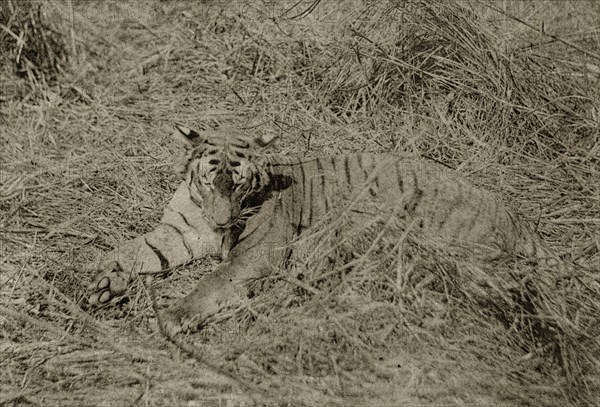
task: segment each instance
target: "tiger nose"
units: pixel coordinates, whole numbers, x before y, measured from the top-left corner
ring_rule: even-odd
[[[223,217],[225,216],[213,216],[213,219],[217,227],[223,227],[227,225],[230,221],[230,217],[229,216]]]
[[[231,217],[231,205],[221,205],[215,206],[213,216],[213,221],[215,222],[216,226],[221,227],[225,226],[230,223]]]

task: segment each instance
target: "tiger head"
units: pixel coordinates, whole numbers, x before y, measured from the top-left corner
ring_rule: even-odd
[[[186,144],[188,148],[187,160],[183,170],[189,189],[191,198],[202,210],[206,219],[214,229],[226,230],[237,224],[244,215],[245,205],[249,197],[258,192],[269,182],[269,177],[265,170],[265,165],[261,152],[274,141],[277,137],[264,135],[252,137],[232,129],[220,130],[211,130],[198,132],[181,125],[176,125],[178,135]]]

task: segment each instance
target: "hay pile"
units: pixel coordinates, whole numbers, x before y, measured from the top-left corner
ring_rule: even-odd
[[[22,104],[16,96],[0,101],[0,119],[4,123],[1,186],[21,174],[28,174],[21,188],[11,188],[0,201],[1,315],[0,383],[4,391],[0,403],[16,406],[20,403],[126,405],[138,401],[153,405],[179,404],[198,405],[207,399],[290,401],[294,404],[394,404],[593,405],[598,396],[600,286],[598,281],[600,190],[600,86],[595,76],[575,76],[570,61],[505,48],[469,4],[431,0],[404,2],[303,2],[279,7],[238,2],[232,5],[150,1],[135,6],[111,1],[76,3],[75,28],[97,70],[61,89],[75,89],[34,105]],[[89,314],[84,288],[93,274],[80,268],[102,251],[152,228],[178,179],[170,167],[179,151],[167,138],[173,121],[201,126],[225,123],[281,135],[279,154],[316,155],[355,151],[393,151],[406,156],[425,156],[446,163],[479,185],[496,192],[575,268],[558,272],[520,258],[480,263],[412,233],[380,211],[365,226],[352,221],[343,205],[332,215],[332,223],[317,226],[297,243],[298,251],[288,270],[277,269],[255,287],[256,295],[246,305],[184,340],[183,349],[193,350],[195,358],[180,357],[159,335],[146,286],[137,283],[127,304]],[[166,306],[189,291],[203,270],[210,270],[216,262],[209,260],[176,270],[169,279],[154,281],[159,306]]]
[[[68,16],[53,4],[34,0],[15,1],[11,0],[0,0],[0,79],[2,84],[3,98],[7,96],[25,98],[28,92],[42,91],[54,83],[69,67],[69,61],[73,57],[75,45],[70,37],[65,18]],[[27,90],[22,86],[25,82],[14,81],[13,76],[26,78],[29,85]]]

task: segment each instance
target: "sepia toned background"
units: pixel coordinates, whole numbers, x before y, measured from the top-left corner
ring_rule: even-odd
[[[213,405],[474,405],[515,406],[596,405],[600,396],[600,75],[600,3],[591,0],[481,1],[234,1],[0,0],[0,405],[112,406]],[[401,250],[389,243],[403,231],[381,237],[374,228],[340,242],[335,229],[315,230],[289,270],[275,270],[272,281],[245,306],[172,345],[158,332],[150,291],[161,309],[181,297],[219,260],[205,259],[148,282],[136,281],[127,302],[95,311],[86,304],[86,288],[95,273],[87,267],[106,251],[153,228],[181,178],[176,169],[183,151],[171,138],[174,122],[201,129],[228,124],[252,133],[278,134],[277,154],[308,156],[331,155],[354,151],[385,152],[440,161],[494,194],[523,219],[531,223],[550,248],[580,268],[560,272],[519,260],[483,264],[410,236]]]

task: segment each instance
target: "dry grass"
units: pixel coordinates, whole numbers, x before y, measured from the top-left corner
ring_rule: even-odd
[[[75,68],[55,72],[37,62],[44,76],[56,75],[57,81],[41,81],[39,72],[19,79],[7,68],[0,73],[2,96],[0,100],[0,405],[200,405],[204,402],[287,402],[291,404],[428,405],[594,405],[599,397],[600,225],[600,102],[599,61],[490,10],[479,2],[416,1],[412,2],[320,2],[308,16],[294,18],[312,2],[288,8],[255,1],[226,7],[216,2],[124,2],[104,1],[74,2],[74,36],[60,33],[79,44]],[[111,247],[151,229],[179,179],[172,169],[180,150],[168,138],[174,121],[200,126],[225,123],[282,136],[279,153],[313,155],[365,150],[434,158],[456,169],[477,184],[495,192],[523,218],[532,222],[549,246],[577,265],[570,271],[548,270],[522,259],[484,264],[448,251],[394,223],[381,211],[364,230],[339,210],[334,223],[303,237],[290,271],[274,270],[247,305],[183,340],[191,358],[159,336],[147,286],[140,281],[127,304],[91,313],[85,302],[85,288],[92,275],[81,267]],[[562,2],[493,2],[527,22],[558,35],[591,52],[599,53],[600,38],[593,17],[595,2],[569,2],[571,15],[565,17]],[[160,308],[182,296],[216,262],[210,259],[174,271],[170,278],[153,282]],[[52,1],[54,10],[68,22],[68,3]],[[21,35],[5,22],[7,0],[1,2],[0,23]],[[64,45],[55,45],[53,55],[63,55]],[[3,92],[13,85],[28,92]],[[24,28],[29,17],[17,13]]]
[[[4,79],[13,76],[24,78],[28,81],[3,81],[1,98],[11,97],[26,100],[56,81],[59,75],[69,68],[69,63],[75,52],[75,44],[70,49],[69,31],[60,9],[50,3],[44,3],[38,0],[0,0],[0,71]]]

